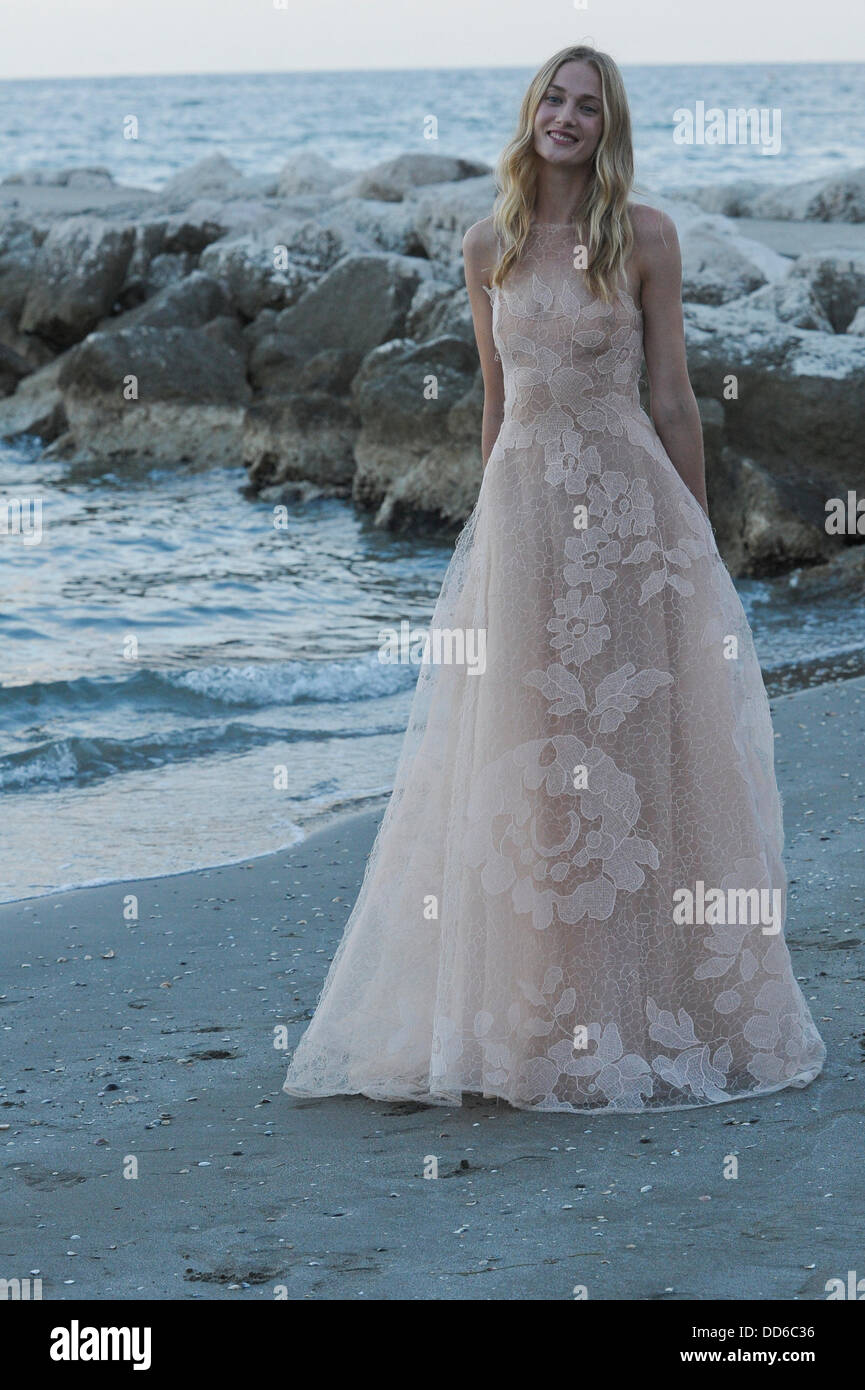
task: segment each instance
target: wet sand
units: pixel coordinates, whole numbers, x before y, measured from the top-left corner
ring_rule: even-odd
[[[2,1278],[41,1275],[44,1299],[274,1299],[447,1299],[571,1299],[578,1284],[600,1300],[823,1299],[825,1282],[861,1268],[865,948],[865,773],[865,678],[774,699],[777,770],[785,806],[790,903],[787,935],[796,972],[828,1047],[826,1070],[810,1087],[739,1103],[645,1116],[538,1115],[474,1097],[460,1109],[375,1102],[359,1097],[298,1101],[281,1092],[287,1053],[274,1047],[274,1029],[285,1023],[293,1047],[309,1014],[358,888],[380,812],[342,818],[290,850],[223,868],[83,889],[0,906]],[[738,1156],[739,1178],[723,1178],[725,1157]],[[428,1155],[438,1159],[438,1180],[422,1176]]]

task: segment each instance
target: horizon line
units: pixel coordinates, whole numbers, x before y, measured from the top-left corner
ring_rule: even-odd
[[[291,76],[395,73],[498,72],[533,70],[534,64],[471,64],[418,67],[391,65],[381,67],[305,68],[271,68],[208,69],[196,71],[164,70],[158,71],[91,73],[0,74],[0,82],[77,81],[115,80],[126,78],[176,78],[260,76]],[[672,62],[617,62],[621,70],[641,68],[720,67],[760,68],[818,66],[865,66],[865,58],[804,58],[800,59],[750,59],[746,61],[717,59],[701,61],[679,60]]]

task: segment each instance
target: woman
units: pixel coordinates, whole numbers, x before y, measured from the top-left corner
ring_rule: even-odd
[[[629,115],[620,73],[608,55],[582,46],[557,53],[537,74],[523,100],[518,132],[500,160],[496,212],[464,236],[466,276],[484,379],[483,479],[476,507],[458,540],[432,624],[486,654],[482,671],[445,660],[422,666],[394,788],[358,897],[314,1016],[290,1065],[285,1090],[300,1095],[347,1093],[455,1104],[470,1091],[532,1109],[641,1111],[716,1103],[806,1084],[819,1073],[826,1053],[793,974],[783,934],[786,882],[768,703],[748,624],[708,523],[699,417],[687,373],[680,295],[681,269],[675,226],[663,213],[628,202],[633,164]],[[645,354],[653,419],[640,408],[638,380]]]

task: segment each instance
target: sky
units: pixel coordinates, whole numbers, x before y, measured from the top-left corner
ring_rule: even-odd
[[[620,64],[756,62],[865,61],[865,2],[859,0],[690,0],[463,0],[0,0],[0,78],[180,73],[463,67],[532,67],[561,46],[587,40],[611,52]]]

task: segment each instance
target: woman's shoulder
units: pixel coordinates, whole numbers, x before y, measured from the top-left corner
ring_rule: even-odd
[[[634,239],[633,259],[641,280],[651,275],[679,273],[681,268],[681,255],[675,221],[665,212],[650,204],[629,203],[628,208]]]
[[[665,211],[647,204],[628,202],[628,209],[636,247],[641,250],[649,250],[659,244],[667,245],[675,243],[677,239],[676,226],[672,218]]]
[[[464,257],[468,260],[475,260],[480,261],[492,255],[496,255],[498,247],[493,217],[490,215],[469,227],[463,238],[462,245]]]

